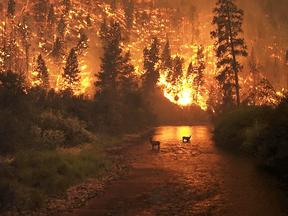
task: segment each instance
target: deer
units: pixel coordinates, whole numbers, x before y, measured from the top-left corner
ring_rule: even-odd
[[[152,138],[150,138],[150,142],[152,147],[152,151],[154,148],[154,146],[158,146],[158,152],[160,148],[160,141],[152,141]]]
[[[186,139],[186,142],[190,142],[191,134],[188,138],[188,136],[184,136],[182,137],[182,141],[183,143]]]

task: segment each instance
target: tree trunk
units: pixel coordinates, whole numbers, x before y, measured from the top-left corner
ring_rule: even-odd
[[[238,73],[236,65],[236,60],[234,46],[232,34],[230,15],[229,10],[228,13],[228,17],[229,31],[229,35],[231,43],[231,52],[233,53],[231,53],[233,57],[233,68],[235,75],[235,85],[236,89],[237,103],[237,107],[241,106],[240,105],[240,101],[239,86],[238,77]]]

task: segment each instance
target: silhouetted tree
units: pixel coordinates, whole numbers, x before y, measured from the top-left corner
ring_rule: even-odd
[[[203,50],[204,52],[204,47],[199,45],[196,58],[196,62],[193,68],[194,77],[193,82],[193,86],[195,90],[196,95],[195,96],[194,100],[196,100],[197,102],[200,93],[201,91],[201,87],[203,86],[204,82],[204,72],[205,68],[206,68],[204,59],[204,55]]]
[[[206,102],[207,108],[207,112],[209,116],[211,121],[214,122],[215,119],[220,112],[221,110],[221,102],[220,104],[221,97],[221,93],[217,87],[218,86],[210,86],[208,97],[208,100]]]
[[[172,63],[171,52],[168,38],[167,40],[161,56],[162,68],[165,71],[170,69],[171,71],[172,67]]]
[[[92,26],[91,17],[89,13],[88,15],[87,15],[85,20],[86,20],[88,26],[91,27]]]
[[[50,87],[49,80],[48,70],[46,65],[44,59],[43,59],[41,54],[40,53],[37,59],[37,65],[35,69],[36,69],[37,75],[38,85],[47,91]]]
[[[33,8],[33,13],[34,17],[37,22],[42,22],[46,20],[47,11],[48,7],[48,1],[46,0],[35,0],[35,2]]]
[[[100,30],[99,35],[100,33],[100,39],[103,46],[105,45],[107,37],[108,31],[108,26],[106,18],[104,17],[103,21],[100,26]]]
[[[26,87],[25,78],[24,74],[17,74],[13,72],[10,69],[6,72],[0,71],[0,84],[1,82],[0,89],[0,96],[1,102],[0,106],[3,110],[11,106],[17,107],[21,98],[21,97],[25,95]]]
[[[31,31],[29,27],[28,28],[27,17],[27,13],[23,14],[23,19],[22,23],[19,23],[18,26],[19,35],[20,41],[23,47],[24,47],[25,57],[26,68],[26,72],[28,75],[29,67],[29,58],[30,52],[29,54],[29,49],[31,45]]]
[[[80,36],[79,40],[77,44],[76,49],[78,55],[82,55],[85,50],[87,50],[88,46],[88,38],[85,33],[83,29],[80,29],[80,33],[79,31]]]
[[[134,0],[124,0],[123,3],[124,3],[124,7],[126,22],[126,26],[128,30],[131,30],[133,22],[133,17],[134,7],[135,3]]]
[[[121,30],[118,22],[111,22],[110,26],[106,26],[105,29],[106,33],[102,34],[103,52],[103,56],[101,59],[100,72],[96,73],[97,80],[95,84],[97,91],[95,95],[95,100],[99,115],[99,122],[102,126],[101,128],[112,133],[119,132],[121,127],[125,123],[125,119],[129,114],[129,104],[134,91],[137,89],[137,85],[134,79],[134,68],[130,61],[130,52],[124,54],[123,50]]]
[[[51,54],[56,60],[57,61],[61,61],[61,59],[64,55],[65,51],[64,50],[64,45],[65,47],[63,39],[59,37],[57,37],[53,45],[53,48]]]
[[[79,90],[80,82],[81,77],[79,75],[80,71],[78,68],[78,62],[76,53],[74,48],[72,48],[66,61],[66,65],[64,68],[64,72],[62,75],[64,83],[63,84],[64,89],[71,89],[72,92]]]
[[[256,85],[258,82],[258,80],[256,80],[256,75],[259,75],[259,70],[260,66],[256,59],[255,54],[254,48],[252,48],[249,60],[250,73],[252,73],[253,77],[253,91],[256,92]],[[255,98],[253,98],[253,100],[252,104],[255,105]]]
[[[121,73],[119,74],[119,78],[120,86],[119,91],[124,98],[126,97],[136,90],[137,90],[138,86],[137,82],[136,81],[136,77],[134,73],[134,67],[131,63],[131,59],[130,52],[127,52],[122,58]]]
[[[68,14],[68,13],[70,10],[71,4],[70,0],[65,0],[63,1],[64,7],[64,13],[67,14]]]
[[[179,99],[179,98],[178,94],[181,89],[180,88],[181,85],[179,85],[181,82],[183,78],[183,69],[184,59],[178,56],[177,56],[173,59],[172,64],[172,70],[169,76],[169,73],[168,76],[169,83],[171,83],[171,87],[168,91],[173,93],[175,96],[175,98],[174,98],[177,102]]]
[[[143,51],[144,63],[144,73],[142,76],[143,83],[143,87],[145,92],[150,93],[154,92],[157,83],[160,75],[159,74],[159,69],[158,64],[160,59],[159,48],[159,43],[157,38],[153,38],[152,44],[151,44],[150,48],[145,47]]]
[[[15,9],[16,3],[14,0],[9,0],[8,3],[7,13],[8,17],[13,17],[15,13]]]
[[[123,49],[122,42],[123,40],[119,23],[115,22],[111,22],[110,27],[106,26],[105,28],[106,34],[104,32],[102,36],[103,46],[102,48],[104,52],[101,58],[100,72],[94,75],[99,79],[95,83],[96,87],[98,87],[98,92],[100,93],[104,91],[114,92],[114,98],[121,90],[121,88],[126,88],[130,78],[131,73],[134,71],[134,67],[129,63],[130,59],[130,53],[123,54]]]
[[[64,37],[64,33],[66,26],[63,16],[62,16],[59,22],[57,30],[60,36],[63,37]]]
[[[239,90],[238,73],[244,68],[237,60],[236,56],[247,56],[247,46],[246,46],[243,38],[239,38],[238,35],[244,31],[242,31],[243,15],[244,13],[242,9],[238,9],[236,4],[234,4],[234,0],[218,0],[217,5],[213,10],[214,15],[212,23],[217,26],[216,30],[211,32],[212,38],[216,39],[215,45],[217,58],[219,59],[217,65],[220,71],[219,75],[216,78],[223,91],[223,101],[224,106],[226,106],[233,103],[233,98],[236,93],[237,105],[238,107],[240,104],[240,97]]]
[[[194,72],[194,68],[193,67],[192,62],[190,62],[187,69],[186,74],[186,79],[188,83],[192,83],[193,85],[193,81],[194,77],[193,76]],[[194,85],[190,86],[193,87],[193,86]]]
[[[47,18],[47,22],[50,24],[53,24],[55,20],[55,17],[54,6],[55,5],[51,4],[49,10]]]

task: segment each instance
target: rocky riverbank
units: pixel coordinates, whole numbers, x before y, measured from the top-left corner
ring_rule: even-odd
[[[126,150],[135,145],[139,144],[141,140],[146,138],[152,133],[152,129],[148,129],[137,134],[123,136],[123,142],[121,146],[117,147],[109,148],[105,150],[105,158],[109,160],[113,163],[112,167],[98,179],[93,178],[87,179],[80,184],[70,188],[66,192],[65,196],[56,196],[46,197],[44,200],[44,207],[40,209],[26,210],[28,209],[19,209],[15,207],[8,212],[5,213],[5,216],[16,216],[20,215],[37,216],[45,216],[56,215],[62,212],[69,211],[74,211],[72,210],[81,206],[85,205],[86,202],[102,194],[105,189],[112,181],[120,179],[132,168],[132,163],[135,159],[133,155],[129,155],[125,154]]]

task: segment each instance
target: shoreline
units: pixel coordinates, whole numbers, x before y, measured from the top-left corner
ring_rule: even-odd
[[[85,180],[81,183],[70,188],[66,191],[64,196],[58,196],[54,195],[44,198],[44,207],[37,209],[30,210],[18,209],[14,207],[5,213],[0,215],[11,216],[25,215],[38,216],[48,216],[55,215],[66,212],[71,212],[75,209],[85,205],[87,201],[97,197],[102,194],[105,189],[109,186],[112,181],[116,181],[120,179],[132,169],[132,163],[136,159],[132,156],[123,155],[129,148],[139,144],[147,137],[153,134],[154,128],[149,128],[134,134],[128,134],[122,136],[122,144],[116,147],[112,147],[104,150],[104,158],[112,162],[112,167],[107,171],[102,174],[100,178],[89,178]]]

